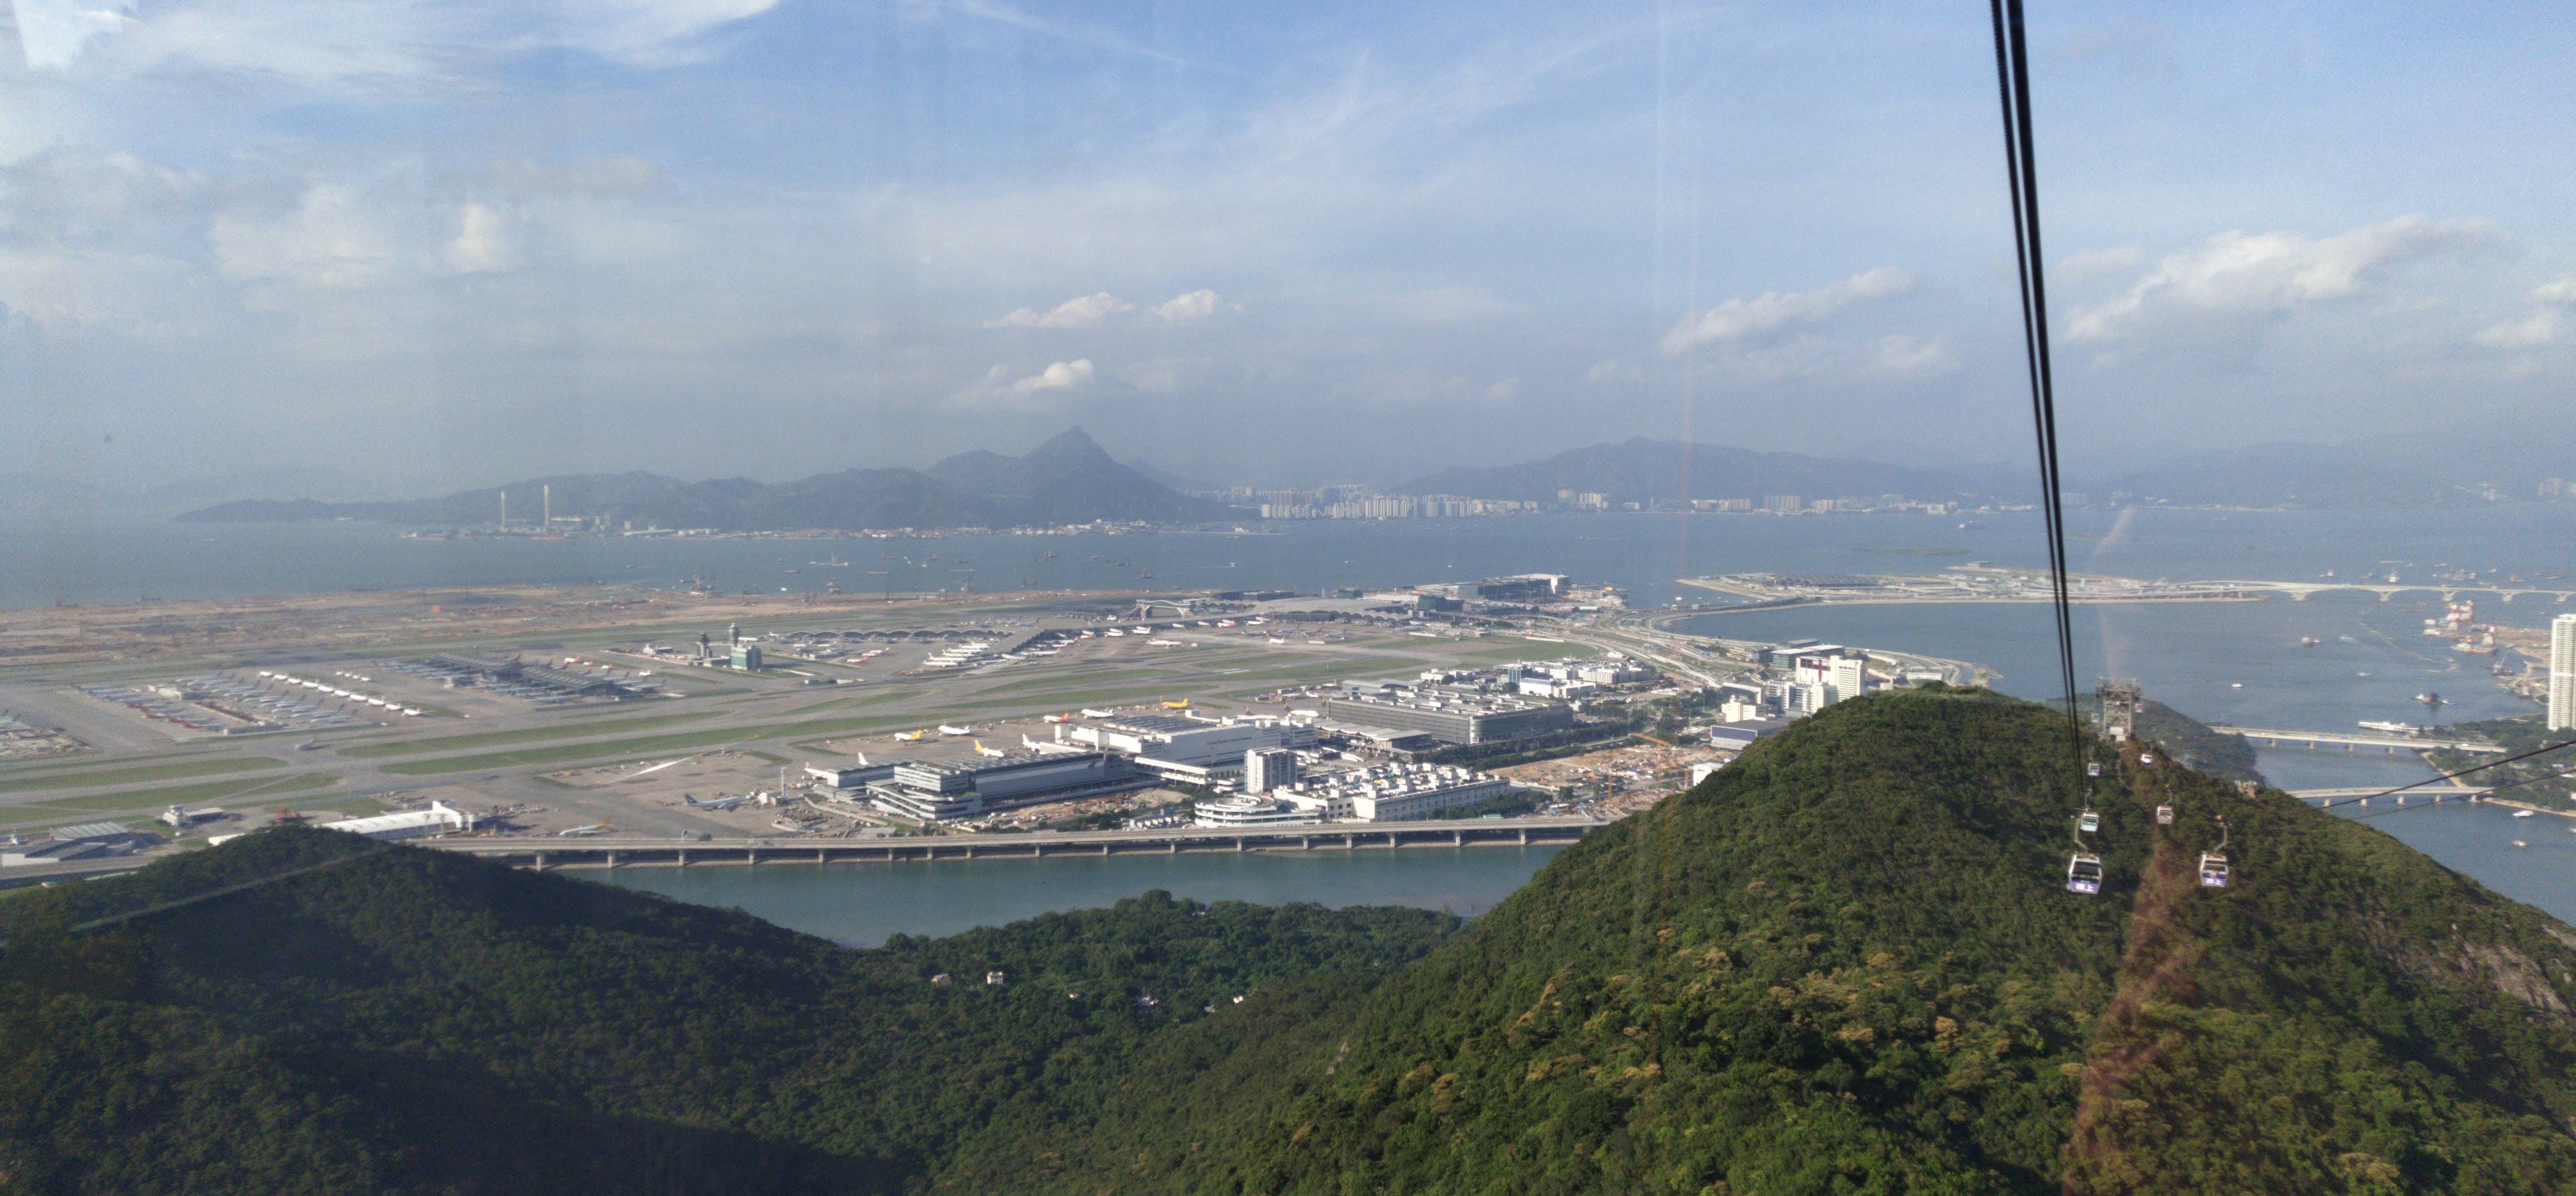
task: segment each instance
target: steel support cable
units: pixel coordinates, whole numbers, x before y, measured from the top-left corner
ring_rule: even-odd
[[[2324,802],[2317,809],[2331,809],[2380,797],[2391,796],[2467,776],[2548,753],[2576,747],[2576,740],[2546,746],[2452,772],[2440,774],[2420,781],[2365,795]],[[2550,779],[2545,776],[2497,787],[2503,789]],[[2576,770],[2551,775],[2572,775]]]
[[[2462,797],[2488,796],[2512,789],[2576,775],[2576,766],[2517,781],[2509,782],[2486,790],[2481,794],[2463,794]],[[2431,808],[2449,795],[2442,791],[2434,791],[2435,801],[2421,806],[2401,806],[2365,814],[2350,815],[2349,819],[2355,821],[2388,816],[2393,814]]]
[[[2041,503],[2048,554],[2052,604],[2073,763],[2079,774],[2085,757],[2082,718],[2077,703],[2069,588],[2044,281],[2044,263],[2037,196],[2024,22],[2020,0],[1990,0],[2023,318],[2023,328],[2041,486]]]

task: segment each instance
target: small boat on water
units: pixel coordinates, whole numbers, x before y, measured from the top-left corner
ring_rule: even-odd
[[[2528,848],[2527,842],[2517,839],[2512,841],[2512,846],[2518,849]]]
[[[2535,811],[2529,810],[2520,810],[2511,816],[2517,818],[2526,818],[2534,816]]]

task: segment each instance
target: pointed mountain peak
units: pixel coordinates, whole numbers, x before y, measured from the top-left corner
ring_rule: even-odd
[[[1100,464],[1115,465],[1115,460],[1078,426],[1064,432],[1033,449],[1023,459],[1027,461],[1070,462],[1096,462]]]

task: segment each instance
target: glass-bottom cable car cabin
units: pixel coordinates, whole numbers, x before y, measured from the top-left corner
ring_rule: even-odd
[[[2212,851],[2201,854],[2199,865],[2199,883],[2202,887],[2221,888],[2228,886],[2230,878],[2230,862],[2224,851]]]

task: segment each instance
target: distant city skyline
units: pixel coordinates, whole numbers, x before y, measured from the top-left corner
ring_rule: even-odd
[[[1642,7],[1088,11],[1071,6],[632,1],[576,6],[18,0],[0,8],[0,388],[13,429],[0,472],[170,480],[276,466],[326,466],[423,494],[545,474],[629,471],[774,479],[1026,447],[1080,422],[1117,455],[1225,485],[1381,481],[1639,435],[1908,463],[2021,462],[2028,454],[1985,13],[1881,6],[1819,14]],[[2576,91],[2571,23],[2538,4],[2431,13],[2394,4],[2138,15],[2102,4],[2034,10],[2040,155],[2068,452],[2096,463],[2284,440],[2555,430],[2576,414]]]

